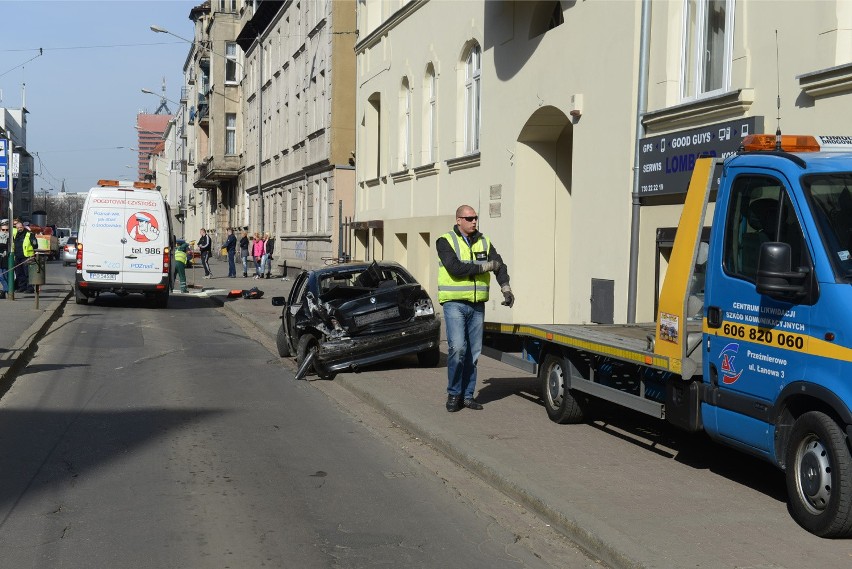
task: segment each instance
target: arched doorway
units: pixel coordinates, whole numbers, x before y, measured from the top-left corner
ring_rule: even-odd
[[[530,323],[550,323],[567,322],[569,314],[568,286],[570,239],[573,126],[568,116],[556,107],[546,106],[535,110],[522,129],[517,139],[514,221],[516,253],[512,270],[512,284],[520,298],[535,298],[536,302],[524,309]]]

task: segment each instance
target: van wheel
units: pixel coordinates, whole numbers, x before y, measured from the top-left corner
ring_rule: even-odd
[[[163,309],[167,308],[169,299],[169,295],[168,291],[166,292],[155,295],[154,300],[154,307],[159,309]]]
[[[291,354],[289,346],[288,341],[287,335],[282,324],[279,328],[276,337],[276,343],[278,351],[280,357],[289,357]]]
[[[80,292],[79,287],[75,286],[74,289],[75,300],[76,304],[80,305],[84,305],[88,303],[88,297],[84,293]]]
[[[553,421],[560,424],[579,423],[583,421],[584,413],[579,401],[575,398],[567,387],[569,368],[570,363],[564,358],[552,354],[548,354],[539,370],[539,379],[541,383],[542,399],[549,418]]]
[[[319,342],[317,338],[310,333],[306,333],[301,336],[298,343],[296,356],[297,360],[297,366],[301,368],[306,359],[311,352],[314,352],[314,358],[319,348]],[[320,379],[331,380],[336,376],[336,372],[332,372],[328,373],[321,370],[321,366],[314,361],[310,369],[308,370],[308,374],[316,374]]]
[[[802,415],[794,424],[786,452],[786,482],[789,502],[788,507],[793,518],[807,531],[824,538],[842,538],[852,536],[852,456],[846,442],[846,435],[832,418],[822,412],[812,411]]]

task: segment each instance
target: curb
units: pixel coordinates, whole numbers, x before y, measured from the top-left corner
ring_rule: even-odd
[[[73,287],[66,292],[64,297],[61,296],[46,307],[32,325],[28,327],[16,341],[12,348],[0,359],[10,361],[9,365],[0,376],[0,398],[4,395],[12,386],[19,371],[24,368],[36,351],[38,342],[45,334],[47,330],[59,317],[61,311],[73,293]]]
[[[335,380],[348,390],[412,434],[427,442],[437,450],[461,466],[470,471],[508,497],[532,511],[564,535],[589,555],[601,561],[613,569],[644,569],[647,565],[623,553],[625,549],[606,541],[595,531],[588,529],[589,524],[581,523],[550,507],[545,498],[537,495],[519,485],[491,467],[477,460],[464,452],[456,445],[442,437],[410,420],[359,386],[344,375],[338,375]]]

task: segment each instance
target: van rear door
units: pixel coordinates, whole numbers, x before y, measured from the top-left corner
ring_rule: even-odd
[[[126,192],[124,223],[125,227],[123,266],[123,282],[129,284],[158,284],[162,282],[164,253],[168,243],[168,222],[162,200],[158,194],[149,190],[131,190]]]
[[[120,284],[124,253],[124,245],[122,237],[124,231],[126,192],[115,190],[107,190],[93,189],[90,193],[84,212],[85,235],[82,278],[87,281]]]

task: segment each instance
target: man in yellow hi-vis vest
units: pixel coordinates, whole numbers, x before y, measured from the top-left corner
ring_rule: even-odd
[[[462,205],[456,211],[457,223],[452,230],[437,239],[436,244],[439,259],[438,282],[438,301],[443,307],[448,345],[448,396],[446,407],[449,412],[455,412],[464,407],[476,410],[484,408],[474,398],[478,358],[481,353],[485,304],[489,297],[490,272],[494,272],[504,298],[502,304],[511,307],[514,301],[507,269],[502,259],[489,239],[477,230],[478,216],[470,205]]]

